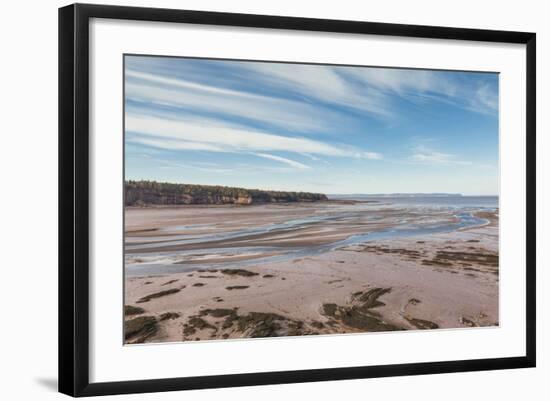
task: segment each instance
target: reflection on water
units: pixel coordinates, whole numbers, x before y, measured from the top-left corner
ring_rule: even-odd
[[[216,224],[200,224],[163,227],[159,231],[160,236],[130,237],[127,233],[126,244],[126,273],[131,276],[165,274],[200,269],[240,266],[269,262],[276,262],[317,255],[341,247],[377,240],[437,234],[485,224],[487,220],[474,216],[477,211],[493,211],[497,207],[498,197],[470,197],[450,198],[429,197],[422,199],[397,199],[385,197],[373,199],[378,203],[361,203],[342,206],[338,205],[313,215],[278,223],[242,228],[231,231],[215,232]],[[281,246],[276,240],[297,234],[300,241],[324,231],[329,234],[338,231],[340,238],[314,243]],[[347,236],[345,227],[354,227]],[[192,234],[198,228],[200,233]]]

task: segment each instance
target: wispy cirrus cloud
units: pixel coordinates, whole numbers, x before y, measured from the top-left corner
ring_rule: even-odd
[[[347,79],[346,68],[318,65],[306,65],[275,63],[250,63],[243,66],[258,80],[275,87],[284,88],[311,99],[362,111],[376,116],[391,117],[393,113],[386,98],[379,92],[373,88],[358,85],[354,82]]]
[[[311,167],[302,163],[286,158],[279,156],[263,153],[256,153],[253,155],[267,159],[276,161],[290,166],[297,169],[304,170],[311,169]]]
[[[183,171],[194,170],[208,173],[225,174],[248,173],[252,170],[257,173],[284,172],[292,171],[294,169],[283,166],[280,167],[276,166],[261,166],[245,164],[238,164],[229,166],[224,164],[212,163],[207,163],[195,161],[191,162],[178,162],[170,160],[154,158],[153,161],[162,169],[185,170]]]
[[[217,124],[210,120],[197,120],[193,121],[173,120],[147,116],[130,115],[126,116],[125,125],[126,131],[132,134],[128,139],[129,141],[159,148],[174,150],[200,150],[227,153],[264,152],[268,151],[277,152],[284,152],[342,157],[351,157],[369,159],[380,159],[381,155],[375,152],[365,151],[341,144],[335,143],[327,143],[302,137],[292,137]]]
[[[346,171],[385,173],[376,169],[383,164],[392,172],[401,165],[410,167],[410,174],[433,171],[421,166],[437,166],[438,171],[474,171],[487,158],[489,164],[496,158],[492,146],[498,139],[498,78],[495,74],[357,67],[130,56],[126,59],[125,82],[125,127],[129,170],[139,176],[150,174],[158,177],[216,183],[222,174],[228,181],[245,175],[255,185],[281,185],[282,177],[270,180],[271,174],[282,174],[299,190],[321,170],[326,181],[351,188],[358,184]],[[437,138],[436,142],[412,141],[432,146],[411,148],[411,133]],[[155,163],[146,157],[136,157],[144,152],[172,160],[171,164]],[[456,134],[468,143],[469,147],[460,147]],[[152,170],[158,168],[173,169],[155,175]],[[423,186],[427,177],[423,174],[419,182]],[[474,156],[470,154],[473,144],[477,144]],[[214,161],[216,165],[199,164]]]
[[[215,113],[224,116],[231,116],[255,121],[265,125],[296,131],[308,132],[315,131],[325,131],[332,128],[333,124],[344,118],[335,111],[321,109],[310,104],[286,98],[259,95],[240,90],[234,90],[207,85],[130,70],[126,72],[128,79],[125,86],[126,98],[130,100],[160,106],[168,106],[208,114]]]
[[[429,152],[416,153],[411,156],[412,160],[420,162],[441,163],[447,163],[453,160],[453,155],[446,153],[437,152],[431,151],[427,151]]]
[[[231,72],[223,80],[214,78],[209,83],[193,81],[199,74],[190,62],[185,70],[188,80],[176,69],[172,70],[166,67],[158,71],[153,68],[139,68],[139,62],[126,70],[126,99],[158,105],[178,107],[202,113],[215,113],[253,120],[259,123],[302,132],[332,132],[334,128],[347,124],[346,117],[332,105],[362,112],[373,117],[394,119],[399,117],[397,100],[447,103],[482,114],[494,114],[498,106],[498,88],[487,84],[482,80],[460,79],[460,73],[440,71],[381,68],[362,68],[339,66],[217,61]],[[322,107],[312,102],[320,102],[328,107]]]
[[[487,114],[495,114],[498,112],[499,100],[498,91],[486,84],[477,88],[474,96],[470,97],[470,108],[471,110]]]
[[[414,148],[414,153],[410,156],[410,160],[415,162],[429,164],[444,164],[471,165],[472,162],[465,160],[461,160],[455,155],[434,150],[430,148],[423,145],[419,145]]]
[[[392,92],[404,96],[412,94],[431,93],[449,96],[454,96],[457,92],[457,86],[443,73],[438,71],[383,68],[364,68],[360,69],[354,68],[348,68],[344,73],[384,92]]]
[[[357,79],[370,87],[374,87],[384,94],[393,94],[410,101],[430,101],[451,104],[459,108],[466,109],[477,113],[494,115],[498,108],[498,87],[488,84],[482,79],[477,80],[461,79],[467,73],[431,70],[415,70],[384,68],[366,68],[362,69],[350,68],[344,73]]]
[[[251,63],[242,66],[254,74],[255,79],[299,93],[306,97],[362,111],[378,117],[397,118],[396,97],[415,102],[420,100],[446,103],[481,113],[488,113],[497,109],[498,93],[496,88],[488,85],[482,81],[478,82],[462,81],[456,77],[456,73],[444,71],[385,68],[363,68],[340,66],[300,65],[273,63]]]

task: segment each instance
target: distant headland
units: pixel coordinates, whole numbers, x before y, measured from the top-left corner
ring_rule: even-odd
[[[313,202],[328,201],[326,194],[305,192],[272,191],[234,187],[190,184],[180,184],[142,180],[138,181],[125,181],[125,206],[169,205],[214,204],[218,205],[229,204],[246,205],[264,203]]]

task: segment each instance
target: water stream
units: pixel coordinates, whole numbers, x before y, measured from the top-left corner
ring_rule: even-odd
[[[132,252],[126,254],[126,273],[130,276],[157,275],[203,269],[256,265],[269,262],[278,262],[318,255],[342,247],[379,240],[409,237],[417,237],[448,232],[488,224],[487,220],[475,216],[475,212],[495,210],[495,203],[473,205],[437,205],[426,203],[399,205],[394,201],[384,201],[375,206],[382,212],[373,214],[373,206],[362,204],[337,210],[327,214],[315,215],[283,222],[223,232],[212,232],[215,226],[205,224],[167,227],[159,230],[159,235],[163,232],[192,230],[197,228],[206,229],[206,233],[198,234],[191,233],[171,235],[162,235],[142,238],[142,242],[126,242],[125,250]],[[364,232],[354,232],[344,238],[320,245],[288,246],[265,246],[261,245],[216,247],[219,241],[240,241],[246,244],[247,237],[265,234],[285,234],[312,227],[322,229],[328,225],[352,225],[358,222],[378,221],[390,218],[392,223],[389,227],[374,230],[366,228]],[[173,247],[191,244],[197,249],[154,252],[155,247]],[[232,261],[231,257],[250,254],[259,256],[246,260]],[[403,208],[396,213],[384,214],[383,209],[397,206]],[[223,262],[213,262],[212,257],[224,258]],[[204,243],[204,247],[196,246]]]

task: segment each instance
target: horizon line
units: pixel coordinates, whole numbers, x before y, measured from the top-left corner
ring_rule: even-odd
[[[279,189],[269,189],[257,187],[255,188],[245,186],[233,185],[211,184],[197,184],[181,182],[177,182],[166,180],[160,181],[152,179],[128,179],[124,178],[124,184],[129,181],[136,181],[134,182],[144,181],[173,184],[178,185],[197,185],[210,186],[229,187],[240,188],[250,190],[272,191],[281,192],[299,192],[320,193],[327,196],[383,196],[400,195],[404,196],[417,195],[438,195],[469,196],[499,197],[499,194],[466,194],[458,192],[436,192],[438,191],[430,192],[390,192],[384,193],[380,192],[372,193],[367,192],[337,193],[332,193],[324,191],[294,190],[286,189],[285,190]]]

